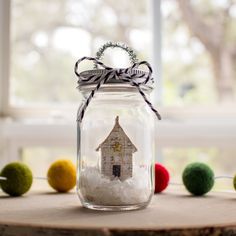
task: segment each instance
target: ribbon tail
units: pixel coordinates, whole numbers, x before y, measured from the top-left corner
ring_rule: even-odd
[[[81,122],[84,116],[86,110],[96,91],[99,89],[103,81],[101,81],[97,84],[96,88],[94,88],[91,92],[89,96],[84,102],[81,108],[78,113],[78,116],[77,121]]]
[[[147,98],[145,94],[142,90],[139,85],[135,84],[134,84],[137,88],[139,92],[142,96],[144,100],[148,105],[153,112],[154,112],[158,119],[159,120],[163,119],[161,117],[161,116],[158,111],[154,108],[152,104]]]
[[[97,91],[100,89],[101,85],[102,85],[107,82],[110,78],[114,76],[115,75],[111,72],[113,71],[109,71],[106,75],[104,75],[102,79],[99,82],[95,88],[93,89],[88,97],[85,101],[78,113],[78,117],[77,121],[81,122],[84,116],[84,114],[89,104]]]

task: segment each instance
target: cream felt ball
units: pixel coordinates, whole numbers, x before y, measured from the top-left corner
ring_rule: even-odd
[[[18,162],[14,162],[6,165],[2,170],[0,174],[1,177],[5,177],[7,179],[5,180],[0,180],[0,185],[3,191],[11,196],[20,196],[26,193],[31,187],[33,180],[33,176],[31,171],[29,167],[26,165],[22,163]]]
[[[67,192],[73,188],[76,184],[76,169],[75,165],[69,160],[63,159],[62,160],[58,160],[53,163],[52,164],[49,168],[48,170],[47,177],[49,185],[54,189],[59,192]]]

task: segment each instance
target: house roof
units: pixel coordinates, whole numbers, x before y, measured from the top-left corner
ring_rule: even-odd
[[[115,120],[115,124],[113,128],[105,140],[97,147],[96,151],[100,151],[99,150],[103,144],[105,144],[108,140],[113,132],[117,132],[118,131],[124,135],[124,136],[128,141],[129,142],[130,142],[132,146],[133,152],[136,152],[137,150],[137,149],[130,139],[126,134],[121,126],[120,127],[119,120],[119,116],[117,116]]]

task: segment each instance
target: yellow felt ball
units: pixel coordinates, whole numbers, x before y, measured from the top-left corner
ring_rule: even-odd
[[[76,169],[75,165],[69,160],[63,159],[62,160],[58,160],[56,161],[49,167],[47,175],[49,185],[54,189],[59,192],[67,192],[73,188],[75,188],[74,187],[76,183]]]

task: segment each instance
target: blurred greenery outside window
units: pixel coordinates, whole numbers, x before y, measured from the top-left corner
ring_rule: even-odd
[[[80,100],[79,94],[76,90],[76,78],[74,74],[74,64],[80,57],[87,56],[95,56],[96,52],[100,46],[108,41],[123,42],[130,45],[138,51],[140,59],[149,58],[151,34],[148,24],[147,1],[127,1],[123,0],[118,2],[113,0],[104,1],[100,0],[79,1],[73,0],[47,1],[38,0],[29,2],[22,0],[12,0],[12,20],[11,41],[12,52],[11,69],[11,103],[16,106],[25,106],[62,105],[78,104]],[[117,49],[115,52],[108,50],[105,55],[104,62],[116,66],[129,66],[129,61],[126,53]],[[84,69],[90,69],[94,65],[85,63],[80,66],[81,71]]]
[[[83,0],[79,1],[73,0],[47,1],[38,0],[32,1],[12,0],[11,9],[11,51],[10,102],[13,107],[31,107],[56,105],[77,106],[80,100],[79,94],[76,90],[76,78],[73,72],[74,62],[82,56],[94,56],[98,48],[107,41],[114,41],[123,42],[137,50],[139,59],[151,61],[152,47],[152,31],[150,26],[151,18],[151,5],[149,0],[131,1],[122,0],[118,2],[114,0]],[[161,104],[165,107],[205,106],[227,104],[235,105],[236,75],[236,2],[228,0],[194,0],[190,1],[180,0],[164,0],[161,5],[162,19],[162,71],[161,86],[155,92],[162,90]],[[129,65],[126,54],[118,50],[114,52],[110,50],[106,54],[104,60],[106,64],[116,66],[125,66]],[[153,62],[153,66],[159,70],[161,66]],[[81,70],[90,67],[86,64],[82,64]]]
[[[223,105],[227,104],[235,106],[236,90],[236,1],[224,0],[194,0],[190,1],[180,0],[173,1],[162,1],[163,27],[163,47],[162,49],[164,93],[163,102],[167,105],[196,105],[200,106],[219,105]]]

